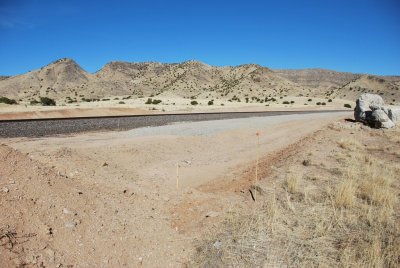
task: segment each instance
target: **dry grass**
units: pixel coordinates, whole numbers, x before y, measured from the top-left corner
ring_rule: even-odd
[[[308,171],[305,177],[321,177],[324,172],[329,172],[329,178],[322,180],[303,179],[291,173],[280,179],[276,179],[278,187],[272,187],[267,183],[263,186],[265,193],[252,210],[229,215],[223,225],[207,239],[200,241],[192,265],[203,267],[344,267],[400,267],[400,206],[399,201],[400,191],[399,178],[395,175],[400,173],[399,161],[387,162],[384,157],[373,157],[368,154],[368,149],[356,140],[341,139],[331,145],[340,147],[342,151],[341,156],[347,161],[337,161],[339,172],[331,172],[328,168],[317,170],[302,166]],[[334,152],[331,159],[326,158],[326,167],[336,162]],[[387,141],[387,133],[374,137],[382,142]],[[304,198],[298,198],[300,192]],[[383,150],[382,154],[389,153]],[[217,240],[219,247],[215,246]]]
[[[352,149],[352,150],[361,148],[362,146],[360,142],[354,139],[344,138],[343,138],[339,140],[338,143],[339,146],[344,149]]]
[[[297,192],[298,192],[299,184],[299,179],[297,175],[291,174],[287,177],[287,178],[284,185],[288,192],[293,194]]]
[[[351,180],[343,180],[339,185],[336,191],[335,196],[335,206],[339,208],[345,207],[348,208],[353,206],[354,205],[356,196],[355,197],[356,190],[354,186],[354,182]]]

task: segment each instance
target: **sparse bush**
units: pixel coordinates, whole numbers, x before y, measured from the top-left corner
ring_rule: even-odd
[[[329,99],[328,102],[332,102],[332,99]]]
[[[152,102],[152,104],[155,104],[156,105],[162,102],[162,100],[156,100],[155,98]]]
[[[324,102],[322,102],[321,105],[326,105],[326,103]]]
[[[46,97],[40,97],[40,102],[42,105],[43,106],[56,106],[56,101],[53,99]]]
[[[290,102],[288,101],[284,101],[281,103],[286,104],[290,104]]]
[[[213,105],[213,103],[214,105],[213,100],[209,100],[211,101],[208,101],[208,105]]]
[[[119,101],[118,104],[125,104],[125,102],[123,101]]]
[[[291,104],[294,104],[296,102],[294,101],[290,101]]]
[[[351,105],[346,103],[345,105],[344,103],[344,107],[347,108],[352,108],[352,106]]]
[[[317,102],[316,105],[321,105],[321,102]]]
[[[308,99],[308,102],[311,102],[312,100],[313,99]]]
[[[146,104],[152,104],[152,99],[150,98],[149,97],[145,103]]]
[[[196,101],[191,101],[191,105],[198,105],[198,102]]]
[[[11,105],[16,104],[17,104],[16,100],[7,98],[8,97],[0,97],[0,103],[3,103]]]

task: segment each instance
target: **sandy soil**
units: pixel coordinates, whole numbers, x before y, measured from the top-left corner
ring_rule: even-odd
[[[240,202],[246,188],[253,178],[254,165],[258,154],[265,159],[282,159],[286,150],[329,123],[351,116],[349,112],[341,114],[323,114],[299,115],[175,124],[176,125],[119,132],[96,133],[37,139],[3,139],[0,149],[0,182],[3,189],[0,193],[0,205],[3,211],[9,211],[0,220],[0,228],[3,233],[14,234],[2,238],[4,246],[0,248],[1,266],[6,267],[18,264],[41,264],[52,266],[118,266],[175,267],[183,266],[193,253],[193,241],[220,221],[224,215]],[[11,247],[10,241],[14,242],[12,250],[6,250],[6,246]],[[261,133],[258,145],[256,131]]]
[[[197,99],[199,104],[195,106],[191,105],[191,99],[187,99],[168,96],[159,96],[152,98],[162,100],[159,105],[152,105],[145,104],[147,98],[140,98],[123,100],[124,104],[119,104],[120,100],[114,100],[95,102],[84,102],[71,104],[61,103],[54,107],[49,107],[25,105],[10,105],[0,104],[0,120],[15,119],[49,118],[70,117],[102,116],[125,115],[172,113],[205,112],[219,112],[260,111],[291,110],[321,110],[344,109],[343,104],[352,102],[344,100],[334,100],[330,103],[325,99],[313,98],[310,103],[306,97],[284,97],[281,99],[277,98],[279,103],[272,102],[268,104],[262,103],[257,103],[231,102],[224,100],[215,100],[213,105],[208,105],[209,99]],[[292,104],[282,104],[283,101],[296,101]],[[316,105],[316,102],[325,102],[327,105]]]

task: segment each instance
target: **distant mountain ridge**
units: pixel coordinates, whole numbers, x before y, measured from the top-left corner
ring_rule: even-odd
[[[168,96],[208,98],[217,98],[235,101],[242,101],[246,99],[286,96],[299,96],[353,99],[358,93],[367,92],[374,92],[381,95],[389,101],[399,101],[400,76],[381,76],[357,74],[320,69],[286,70],[274,70],[255,64],[245,64],[237,66],[216,67],[197,61],[188,61],[180,63],[169,63],[147,62],[138,63],[115,61],[105,64],[103,68],[93,74],[83,70],[73,59],[63,58],[36,70],[20,75],[4,78],[0,76],[0,95],[23,101],[28,101],[36,99],[40,96],[46,96],[62,102],[81,101],[116,96],[146,97],[155,95]]]

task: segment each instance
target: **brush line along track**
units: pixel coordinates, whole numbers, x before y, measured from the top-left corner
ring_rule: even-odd
[[[0,121],[0,138],[26,137],[38,137],[94,131],[119,130],[125,130],[143,127],[156,126],[161,126],[176,122],[180,122],[217,120],[254,117],[300,114],[322,113],[343,112],[345,110],[326,110],[322,111],[278,111],[256,112],[233,112],[211,113],[168,114],[148,115],[113,116],[91,117],[60,118],[42,119],[3,120]]]

